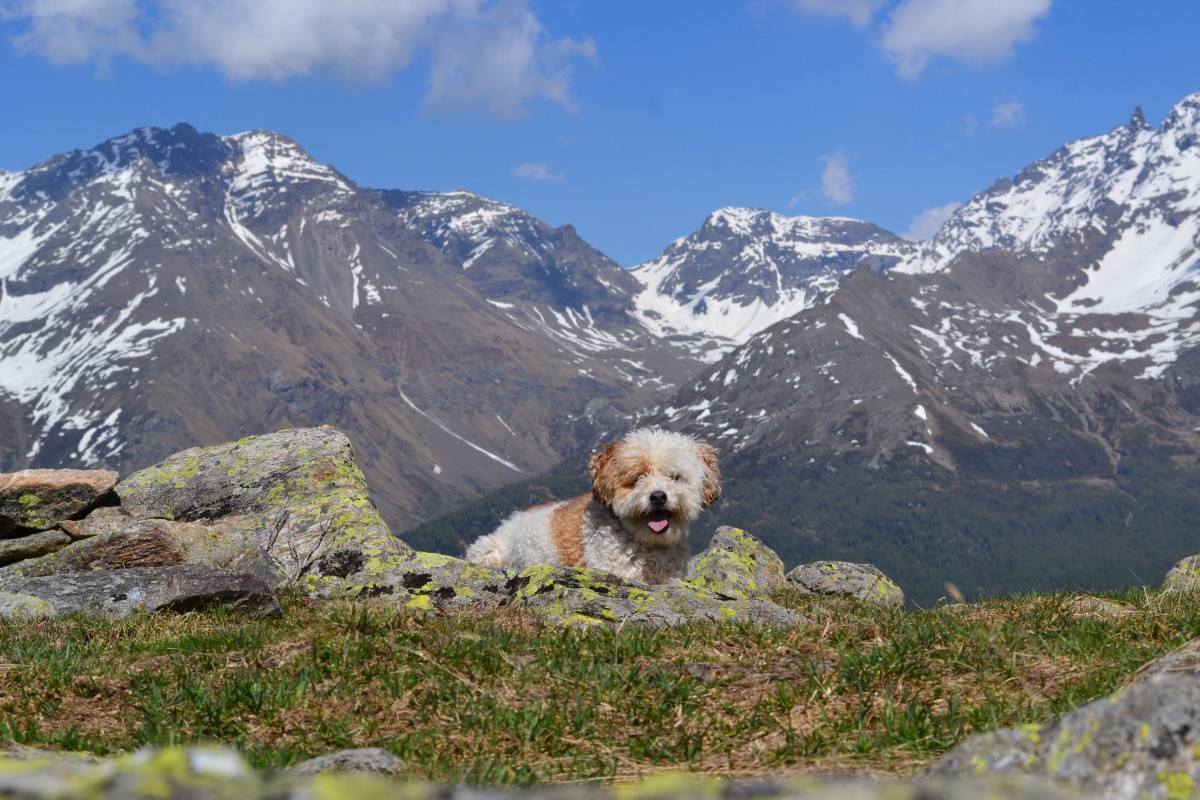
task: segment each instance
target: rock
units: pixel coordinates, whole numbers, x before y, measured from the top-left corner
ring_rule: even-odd
[[[74,540],[80,540],[118,531],[127,526],[132,519],[127,511],[119,506],[102,506],[94,510],[81,520],[65,520],[60,523],[60,527]]]
[[[287,771],[292,775],[307,776],[329,772],[337,772],[368,773],[386,775],[398,775],[407,767],[406,762],[388,751],[378,748],[353,748],[316,757],[291,766]]]
[[[1192,555],[1178,562],[1170,569],[1165,577],[1162,589],[1163,594],[1187,593],[1200,591],[1200,555]]]
[[[960,743],[928,769],[930,775],[960,776],[990,773],[1021,773],[1062,781],[1092,797],[1161,799],[1200,795],[1200,645],[1195,641],[1143,669],[1136,680],[1113,695],[1090,702],[1049,725],[1031,725],[979,735]]]
[[[13,574],[29,577],[97,570],[118,569],[140,566],[163,566],[195,564],[230,573],[251,573],[273,587],[281,582],[283,574],[266,553],[254,543],[248,535],[239,531],[226,532],[196,523],[151,519],[136,520],[107,514],[103,526],[108,532],[95,534],[49,556],[25,561],[0,570],[0,575]],[[90,530],[100,530],[98,524]]]
[[[300,586],[313,597],[382,596],[411,608],[445,613],[470,608],[496,608],[510,604],[548,623],[558,625],[632,624],[677,625],[693,621],[752,621],[773,624],[795,624],[800,617],[766,599],[773,573],[782,578],[782,565],[776,555],[747,533],[732,528],[719,530],[712,547],[692,560],[699,565],[696,577],[658,587],[627,581],[605,571],[537,564],[517,573],[432,553],[374,554],[348,547],[322,556],[300,581]]]
[[[865,778],[801,778],[728,781],[687,773],[662,773],[638,783],[609,787],[597,785],[535,786],[524,789],[442,785],[416,781],[401,781],[373,771],[338,768],[299,772],[297,768],[266,774],[257,772],[233,749],[207,745],[142,750],[116,758],[96,760],[30,753],[0,754],[0,796],[27,798],[89,797],[98,800],[126,800],[145,797],[211,800],[234,798],[241,800],[301,800],[307,798],[374,798],[378,800],[586,800],[686,800],[690,798],[753,798],[757,800],[1063,800],[1076,796],[1043,781],[1017,777],[873,781]],[[340,752],[312,759],[319,764],[345,757]],[[379,751],[379,765],[386,764],[386,751]],[[355,755],[346,764],[358,763]]]
[[[691,581],[655,586],[627,582],[609,573],[591,569],[536,565],[518,572],[512,584],[514,605],[551,624],[578,627],[602,624],[643,624],[672,626],[696,622],[716,622],[737,621],[789,625],[802,620],[796,613],[763,599],[716,591]],[[755,585],[750,577],[729,573],[724,577],[738,587]]]
[[[53,610],[45,600],[31,595],[4,591],[0,591],[0,618],[18,618],[40,616],[53,616]]]
[[[103,470],[69,470],[33,469],[14,473],[0,474],[0,536],[5,536],[17,529],[42,531],[52,529],[63,520],[81,516],[112,491],[119,477],[115,472]]]
[[[221,606],[232,612],[254,617],[281,616],[282,609],[270,586],[257,576],[246,574],[235,574],[205,570],[185,570],[171,575],[159,595],[147,604],[147,611],[153,612],[168,611],[181,613],[208,609]]]
[[[738,528],[723,526],[717,529],[708,547],[687,562],[686,583],[691,587],[745,600],[753,599],[768,600],[772,592],[784,583],[784,566],[777,554],[752,535]]]
[[[211,447],[186,450],[122,480],[116,488],[123,509],[136,519],[159,518],[175,521],[199,522],[230,537],[245,537],[269,556],[287,581],[294,581],[324,555],[347,547],[380,554],[411,552],[409,547],[391,534],[369,497],[365,479],[355,463],[351,446],[346,436],[332,429],[310,428],[283,431]]]
[[[904,595],[901,589],[873,565],[838,561],[822,561],[796,567],[786,574],[787,581],[795,587],[812,595],[850,597],[874,605],[899,608],[904,606]]]
[[[0,565],[5,565],[49,554],[61,549],[72,542],[71,537],[62,531],[56,530],[50,530],[10,539],[0,540]]]
[[[312,596],[322,598],[352,596],[385,596],[392,601],[417,610],[448,612],[473,608],[495,608],[512,602],[513,589],[508,586],[515,573],[439,554],[415,552],[396,554],[378,554],[354,548],[345,548],[324,555],[300,581],[300,586]]]
[[[101,613],[124,617],[136,610],[155,611],[188,611],[221,603],[238,612],[259,616],[277,616],[281,611],[270,587],[256,577],[249,575],[232,575],[201,566],[183,565],[68,573],[37,577],[10,575],[0,577],[0,592],[21,596],[12,602],[14,614],[36,611],[50,616],[78,612]]]

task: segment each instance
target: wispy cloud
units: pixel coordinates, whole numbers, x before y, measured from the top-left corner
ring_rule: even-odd
[[[934,56],[945,56],[975,66],[998,62],[1010,56],[1016,44],[1031,40],[1036,34],[1034,23],[1050,11],[1051,0],[905,0],[892,11],[879,43],[895,63],[900,77],[915,80]]]
[[[791,0],[791,4],[798,10],[807,13],[817,13],[845,17],[857,27],[865,27],[871,22],[877,11],[885,5],[886,0]]]
[[[854,201],[854,180],[850,173],[850,159],[840,150],[831,156],[822,156],[821,159],[826,167],[821,174],[821,192],[825,198],[835,205],[845,205]]]
[[[832,155],[822,157],[821,161],[825,163],[825,167],[822,173],[822,194],[829,201],[840,206],[854,201],[854,193],[853,178],[849,170],[849,159],[843,151],[839,150]]]
[[[548,165],[539,163],[523,163],[513,168],[513,175],[520,178],[538,181],[557,181],[561,180],[565,177],[563,173],[555,173],[551,171]]]
[[[164,69],[182,64],[212,66],[232,80],[279,80],[308,75],[332,77],[354,83],[380,82],[410,67],[418,53],[428,53],[431,80],[425,106],[436,113],[453,113],[482,108],[499,119],[518,116],[529,102],[541,98],[573,109],[569,90],[575,61],[596,58],[594,42],[551,37],[528,8],[528,0],[338,0],[205,0],[5,0],[0,3],[0,18],[21,25],[13,43],[26,52],[39,54],[56,64],[93,63],[104,69],[123,57]]]
[[[1037,34],[1033,23],[1048,13],[1053,0],[900,0],[886,15],[883,10],[893,4],[887,0],[790,0],[790,5],[798,11],[843,17],[857,27],[865,28],[874,24],[879,34],[877,43],[897,66],[898,74],[906,80],[915,80],[933,57],[944,56],[975,66],[997,62],[1009,57],[1016,44],[1030,40]]]
[[[930,239],[940,230],[942,226],[957,209],[961,207],[961,203],[953,202],[945,205],[924,209],[915,216],[909,228],[905,233],[901,234],[903,238],[915,242]]]
[[[1025,122],[1025,104],[1021,101],[1012,101],[995,105],[993,109],[992,125],[996,128],[1003,129],[1013,128]]]

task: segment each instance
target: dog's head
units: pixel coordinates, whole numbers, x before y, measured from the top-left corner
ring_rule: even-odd
[[[592,457],[589,464],[593,496],[598,502],[608,505],[639,542],[656,546],[672,545],[685,536],[689,524],[699,513],[717,500],[720,494],[720,479],[715,449],[688,436],[651,427],[634,430],[618,442],[605,446]]]

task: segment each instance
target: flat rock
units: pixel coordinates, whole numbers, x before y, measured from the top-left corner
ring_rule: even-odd
[[[591,569],[536,565],[520,571],[514,578],[514,602],[519,608],[551,624],[578,627],[610,623],[624,623],[672,626],[698,622],[729,622],[736,621],[783,625],[795,624],[802,619],[798,614],[759,597],[728,594],[686,581],[656,586],[627,582],[609,573]]]
[[[62,521],[80,516],[98,503],[113,489],[119,478],[118,473],[105,470],[31,469],[13,473],[0,474],[0,536],[4,536],[17,529],[48,530],[55,527]]]
[[[282,575],[281,582],[293,582],[327,552],[349,547],[380,554],[411,552],[411,548],[392,535],[370,499],[365,479],[356,464],[349,440],[340,432],[325,427],[282,431],[210,447],[188,449],[120,481],[116,488],[123,509],[134,518],[160,518],[174,521],[197,522],[232,537],[245,537],[270,558]]]
[[[383,775],[398,775],[407,767],[406,762],[388,751],[378,748],[353,748],[316,757],[291,766],[287,771],[291,774],[305,776],[331,772],[348,773],[367,773]]]
[[[850,597],[869,604],[887,607],[903,607],[905,601],[903,591],[874,565],[839,561],[821,561],[796,567],[786,574],[787,581],[799,590],[813,595]]]
[[[187,611],[223,604],[235,611],[257,616],[277,616],[281,610],[271,588],[253,575],[234,575],[195,565],[176,566],[149,567],[70,573],[36,577],[9,575],[0,578],[0,612],[8,611],[3,600],[4,595],[17,598],[10,604],[13,615],[34,612],[50,616],[79,612],[125,616],[136,611]]]
[[[204,566],[227,573],[251,573],[272,587],[281,583],[283,572],[248,534],[237,530],[226,531],[196,523],[154,519],[135,519],[114,515],[105,515],[103,525],[92,526],[91,531],[104,530],[77,541],[60,532],[69,545],[47,556],[21,562],[0,570],[0,577],[10,574],[32,577],[87,571],[190,564]]]
[[[57,551],[69,545],[72,541],[71,537],[61,530],[48,530],[8,539],[0,539],[0,565],[5,565],[33,558],[44,556]]]
[[[445,613],[469,609],[496,608],[511,602],[514,590],[509,585],[515,573],[439,554],[416,552],[382,554],[354,548],[344,548],[323,555],[300,580],[300,585],[311,597],[326,598],[351,596],[364,597],[382,596],[413,609]]]

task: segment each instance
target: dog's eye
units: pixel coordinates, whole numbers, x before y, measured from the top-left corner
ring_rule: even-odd
[[[674,482],[679,481],[682,477],[680,473],[672,473],[669,478]]]

